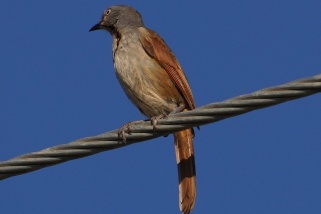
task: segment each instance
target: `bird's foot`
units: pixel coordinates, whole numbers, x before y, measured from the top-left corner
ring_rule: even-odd
[[[151,121],[152,127],[153,125],[153,129],[155,132],[156,128],[156,127],[158,120],[163,119],[168,117],[168,115],[172,115],[182,111],[185,107],[185,106],[186,105],[182,104],[180,105],[171,112],[168,114],[163,113],[157,116],[155,116],[150,119]]]
[[[156,129],[156,127],[158,120],[162,119],[167,118],[167,115],[165,114],[160,114],[160,115],[152,117],[150,120],[151,120],[151,124],[152,124],[154,132]]]
[[[125,145],[126,143],[126,134],[130,134],[130,127],[136,123],[138,122],[136,121],[133,121],[129,122],[123,125],[118,131],[118,137],[121,138],[122,138],[122,141]]]

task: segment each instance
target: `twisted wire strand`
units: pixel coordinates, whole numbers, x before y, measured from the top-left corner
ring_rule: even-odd
[[[225,101],[209,104],[187,112],[170,115],[166,118],[158,121],[156,129],[155,130],[149,121],[137,121],[130,125],[130,130],[125,134],[126,142],[124,142],[122,136],[119,136],[118,129],[98,135],[77,140],[70,143],[56,146],[39,151],[22,155],[6,161],[0,162],[0,180],[37,170],[71,160],[88,156],[101,152],[118,148],[172,133],[176,131],[192,127],[204,125],[259,109],[267,107],[321,92],[321,74],[315,76],[299,80],[282,85],[260,90],[253,93],[232,98]]]

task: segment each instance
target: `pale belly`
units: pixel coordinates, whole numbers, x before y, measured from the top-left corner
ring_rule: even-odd
[[[168,114],[171,112],[184,102],[182,97],[164,69],[153,59],[149,57],[141,46],[124,50],[120,45],[114,55],[114,65],[116,72],[116,76],[127,96],[141,112],[149,118],[163,114]]]

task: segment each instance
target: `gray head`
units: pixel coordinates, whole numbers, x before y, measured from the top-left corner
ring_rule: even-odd
[[[119,32],[126,28],[133,28],[140,27],[144,26],[140,13],[138,12],[134,9],[128,6],[122,5],[118,5],[116,6],[112,6],[106,9],[103,14],[100,22],[92,27],[89,31],[99,30],[100,29],[104,29],[110,32],[110,33]]]

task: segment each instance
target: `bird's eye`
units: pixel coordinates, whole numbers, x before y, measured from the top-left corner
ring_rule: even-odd
[[[111,9],[109,9],[106,11],[106,15],[109,15],[111,11]]]

